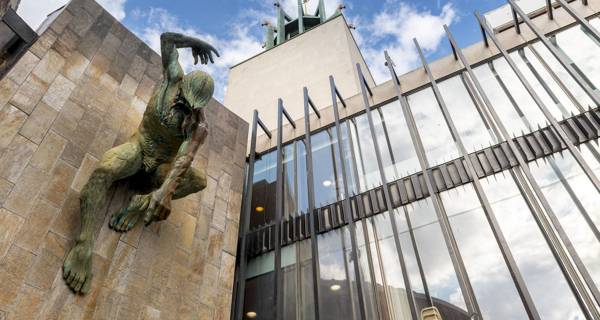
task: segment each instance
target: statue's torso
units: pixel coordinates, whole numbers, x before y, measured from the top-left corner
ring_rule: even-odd
[[[157,108],[160,98],[161,87],[158,87],[148,103],[139,128],[139,140],[142,150],[144,170],[148,171],[152,171],[161,164],[171,162],[176,154],[185,137],[183,133],[182,124],[185,118],[189,113],[181,108],[176,108],[170,107],[170,103],[162,108]],[[169,97],[173,92],[167,92],[167,98],[163,101],[173,101]],[[161,117],[161,110],[165,114]]]

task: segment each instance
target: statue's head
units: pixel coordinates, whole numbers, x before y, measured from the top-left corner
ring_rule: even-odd
[[[189,73],[184,76],[181,86],[181,95],[187,102],[192,109],[199,109],[205,106],[210,100],[214,92],[214,82],[211,76],[204,72],[198,70]]]

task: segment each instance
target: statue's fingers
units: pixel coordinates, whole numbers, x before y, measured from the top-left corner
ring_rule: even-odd
[[[194,64],[195,66],[198,62],[198,55],[195,53],[193,53],[194,60]]]
[[[220,55],[216,49],[212,46],[211,45],[209,51],[211,51],[215,53],[217,57],[220,57]]]
[[[71,286],[72,281],[74,280],[77,275],[77,273],[75,272],[71,272],[68,277],[67,279],[67,283]]]
[[[203,53],[202,56],[202,60],[203,62],[201,63],[206,64],[207,64],[207,58],[205,53]]]
[[[78,278],[77,276],[74,286],[74,291],[79,292],[80,292],[82,286],[85,280],[85,276],[79,276]]]
[[[68,279],[68,277],[70,274],[71,269],[70,266],[66,265],[63,265],[63,279]]]
[[[91,274],[87,276],[81,288],[81,291],[79,291],[83,294],[87,294],[90,291],[91,287],[91,286],[93,275]]]
[[[214,60],[212,54],[213,53],[209,51],[208,54],[208,56],[210,60],[210,62],[214,64]]]

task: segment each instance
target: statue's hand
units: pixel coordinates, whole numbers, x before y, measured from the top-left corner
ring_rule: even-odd
[[[171,195],[166,195],[159,189],[151,194],[150,201],[149,205],[146,211],[144,218],[144,222],[146,226],[152,223],[152,222],[165,220],[170,215],[171,209]]]
[[[202,64],[208,64],[208,62],[214,63],[213,52],[217,57],[221,57],[220,56],[217,50],[211,45],[201,40],[197,40],[192,46],[192,52],[194,59],[194,64],[197,64],[199,59]]]

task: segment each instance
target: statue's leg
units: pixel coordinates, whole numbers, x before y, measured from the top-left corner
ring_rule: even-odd
[[[131,230],[139,222],[143,220],[145,210],[148,206],[151,194],[135,195],[130,202],[129,206],[116,213],[111,220],[111,227],[117,231],[125,232]],[[173,200],[182,198],[190,194],[198,192],[202,190],[206,187],[206,176],[203,170],[198,170],[190,168],[185,174],[175,191],[172,197]],[[171,168],[171,164],[163,164],[158,167],[151,178],[152,189],[156,189],[160,187],[165,179]]]
[[[91,175],[81,192],[80,199],[81,221],[81,230],[75,245],[70,251],[65,259],[63,266],[63,277],[70,288],[76,292],[86,293],[90,287],[92,275],[91,270],[91,262],[94,239],[95,223],[95,215],[105,203],[108,191],[114,181],[125,178],[134,174],[141,168],[142,161],[141,150],[136,138],[132,138],[130,141],[111,149],[105,153],[97,168]]]

